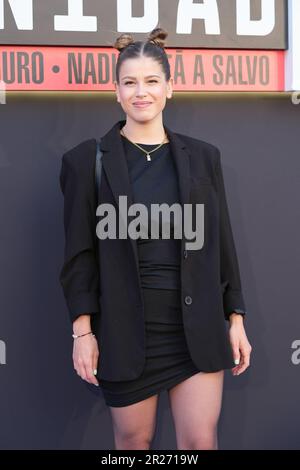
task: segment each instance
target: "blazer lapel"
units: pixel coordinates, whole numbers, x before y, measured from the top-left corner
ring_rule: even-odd
[[[133,202],[133,196],[126,158],[120,133],[120,129],[125,125],[126,120],[119,120],[101,139],[100,147],[103,152],[102,160],[102,164],[117,205],[119,208],[119,196],[127,196],[127,209]],[[164,126],[170,142],[171,154],[174,159],[178,180],[180,196],[180,200],[182,205],[182,213],[185,204],[189,202],[190,188],[190,154],[183,140],[166,126]],[[139,266],[137,244],[136,240],[130,238],[131,245],[133,249],[137,270]]]
[[[180,200],[183,208],[185,203],[189,203],[190,189],[190,153],[183,140],[166,126],[164,126],[165,129],[169,138],[172,157],[174,158],[178,179],[180,195]]]
[[[125,121],[119,121],[112,127],[108,133],[104,135],[101,139],[100,147],[103,152],[102,163],[104,169],[112,191],[117,204],[119,207],[119,195],[126,195],[128,199],[127,200],[128,206],[133,203],[133,197],[127,164],[126,157],[123,146],[120,133],[121,123],[125,123]]]

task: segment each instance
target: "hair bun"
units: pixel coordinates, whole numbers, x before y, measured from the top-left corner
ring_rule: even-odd
[[[151,32],[148,36],[148,41],[151,42],[152,42],[162,48],[166,47],[165,46],[165,39],[166,39],[168,35],[167,31],[161,28],[155,28],[155,29],[151,31]]]
[[[134,43],[134,39],[132,35],[129,33],[125,33],[123,34],[117,38],[114,44],[114,46],[117,50],[121,51],[125,48],[132,43]]]

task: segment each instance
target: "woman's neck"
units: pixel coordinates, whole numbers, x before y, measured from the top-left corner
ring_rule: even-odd
[[[166,137],[164,128],[162,122],[156,123],[150,123],[150,126],[146,123],[139,124],[135,122],[133,123],[127,120],[125,125],[122,127],[122,131],[129,140],[143,144],[148,145],[160,143],[164,140],[168,143],[168,138]]]

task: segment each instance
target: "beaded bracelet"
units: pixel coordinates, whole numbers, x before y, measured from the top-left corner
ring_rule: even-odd
[[[89,334],[93,334],[91,335],[95,336],[92,331],[89,332],[84,334],[78,335],[72,334],[72,337],[75,339],[85,336]]]

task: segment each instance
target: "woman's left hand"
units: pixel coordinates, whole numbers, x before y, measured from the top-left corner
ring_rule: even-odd
[[[250,363],[250,356],[252,349],[247,337],[244,327],[244,321],[243,316],[235,313],[230,315],[230,321],[229,336],[233,354],[233,358],[238,365],[232,368],[232,375],[238,375],[245,371],[249,367]]]

